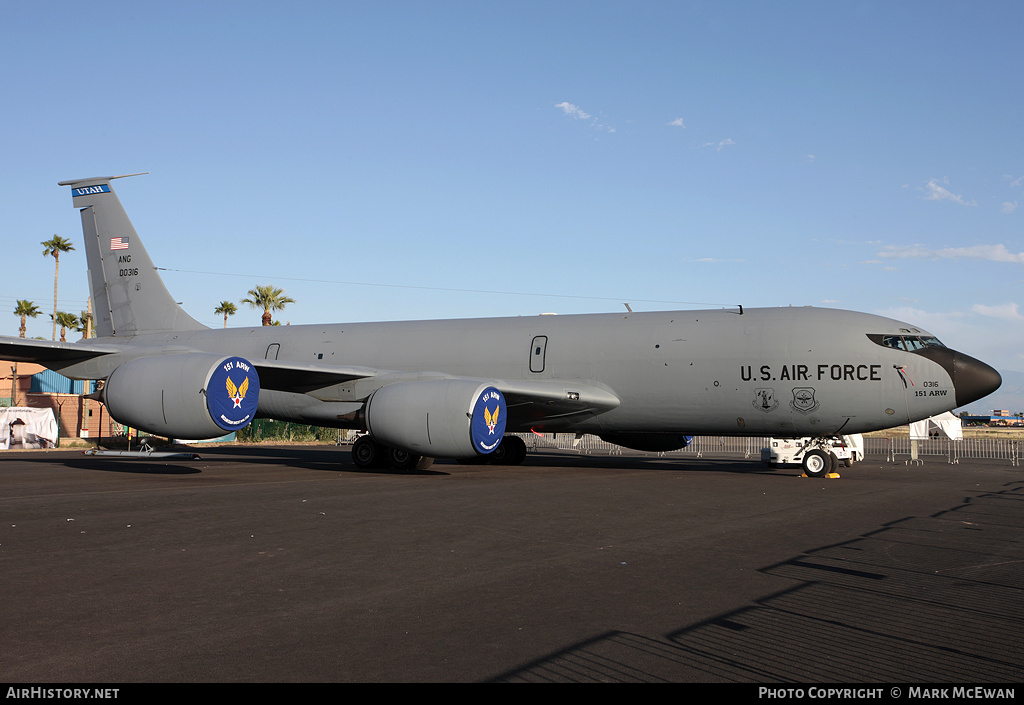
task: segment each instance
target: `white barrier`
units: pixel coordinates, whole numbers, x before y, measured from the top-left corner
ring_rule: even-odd
[[[982,438],[966,438],[959,440],[944,438],[930,438],[916,441],[916,456],[945,456],[947,463],[956,464],[962,459],[992,459],[1009,461],[1013,466],[1019,466],[1024,442],[1012,439]],[[686,448],[673,451],[650,453],[659,457],[675,455],[690,455],[701,458],[705,453],[740,454],[745,458],[760,458],[761,449],[768,446],[768,438],[736,436],[694,436]],[[550,434],[523,433],[518,435],[523,438],[529,450],[534,451],[546,448],[572,450],[585,455],[593,454],[622,455],[622,447],[602,440],[597,436],[586,434],[579,436],[570,433]],[[910,437],[864,438],[866,455],[885,455],[888,462],[908,462],[914,455]]]

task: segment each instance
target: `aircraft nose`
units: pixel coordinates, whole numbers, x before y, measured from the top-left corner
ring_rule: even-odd
[[[1001,376],[995,369],[983,362],[959,352],[955,352],[953,358],[953,380],[957,407],[961,407],[982,398],[995,391],[1000,387],[1002,381]]]

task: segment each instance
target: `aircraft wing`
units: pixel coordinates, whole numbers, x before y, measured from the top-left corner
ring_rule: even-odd
[[[582,419],[609,411],[619,405],[618,397],[603,387],[564,380],[540,380],[536,381],[480,379],[498,388],[506,398],[510,428],[525,430],[532,428],[540,429],[551,422],[560,427]],[[261,359],[251,361],[258,371],[261,388],[309,395],[322,401],[353,400],[354,384],[369,394],[374,388],[394,382],[420,379],[453,378],[449,374],[426,372],[413,373],[356,366],[340,366]],[[125,353],[131,347],[120,345],[90,344],[86,342],[70,343],[0,336],[0,359],[60,366],[84,361],[101,356]],[[340,398],[338,392],[344,388],[349,392]],[[354,398],[359,400],[363,395],[356,391]]]
[[[561,427],[574,421],[604,413],[619,406],[620,400],[615,394],[601,387],[562,380],[524,381],[499,380],[494,384],[506,398],[510,430],[542,429],[549,422]]]
[[[348,367],[308,363],[300,363],[274,360],[259,359],[252,361],[259,374],[260,386],[265,389],[308,394],[320,398],[316,391],[355,380],[377,376],[381,371],[373,368],[352,366]]]
[[[78,362],[101,356],[123,352],[123,348],[118,346],[60,342],[4,336],[0,336],[0,359],[18,362],[32,362],[44,365],[48,363],[69,363]]]
[[[477,378],[472,381],[486,383],[499,389],[506,399],[509,429],[527,430],[531,428],[542,429],[546,423],[564,427],[576,421],[609,411],[619,406],[620,400],[613,392],[596,385],[558,379],[532,381]],[[259,372],[261,387],[307,394],[324,402],[347,401],[366,398],[377,388],[391,384],[444,379],[459,379],[459,377],[439,372],[422,371],[418,372],[389,370],[364,367],[343,367],[327,365],[294,363],[259,359],[253,363]]]
[[[256,360],[254,364],[259,372],[262,388],[301,393],[306,393],[333,385],[377,375],[380,371],[372,368],[358,367],[343,367],[269,360]],[[102,356],[134,351],[131,346],[94,344],[84,342],[72,343],[5,336],[0,336],[0,360],[37,363],[46,366],[57,363],[70,364]],[[170,354],[176,352],[196,352],[188,348],[175,349],[165,347],[153,349],[153,354]]]

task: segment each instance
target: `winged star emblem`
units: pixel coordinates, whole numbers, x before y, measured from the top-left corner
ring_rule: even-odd
[[[230,378],[229,376],[226,380],[226,388],[229,396],[234,403],[234,408],[239,408],[243,399],[245,398],[249,385],[249,378],[247,377],[243,380],[240,386],[236,386]]]
[[[490,434],[493,434],[498,421],[498,417],[500,409],[500,404],[494,411],[492,415],[485,405],[484,410],[484,419]]]

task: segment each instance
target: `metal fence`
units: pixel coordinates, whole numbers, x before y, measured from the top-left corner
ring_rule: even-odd
[[[914,441],[907,437],[866,439],[865,453],[871,453],[866,444],[868,440],[880,442],[889,462],[910,462],[923,456],[944,456],[949,463],[956,464],[962,459],[989,459],[1004,460],[1015,466],[1019,466],[1021,458],[1024,442],[1013,439],[983,438],[966,438],[959,440],[936,438]],[[917,447],[915,453],[914,443]]]
[[[1024,442],[1013,439],[967,438],[960,440],[941,438],[931,438],[913,441],[908,437],[876,438],[864,438],[864,455],[885,456],[890,463],[910,463],[920,461],[926,456],[932,459],[943,458],[949,463],[956,464],[962,459],[988,459],[1005,460],[1015,467],[1020,465]],[[673,451],[648,453],[662,458],[676,455],[702,457],[705,453],[741,455],[744,459],[760,459],[761,449],[769,446],[768,437],[695,436],[686,448]],[[556,434],[540,434],[520,434],[530,450],[553,448],[576,451],[581,454],[619,455],[623,448],[592,435]]]

